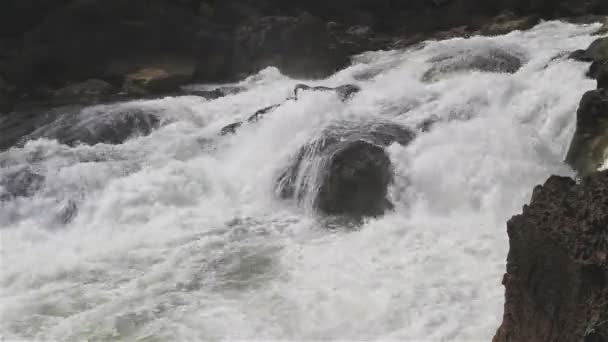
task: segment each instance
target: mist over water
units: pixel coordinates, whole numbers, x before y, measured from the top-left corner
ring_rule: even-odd
[[[211,101],[192,96],[136,101],[85,108],[77,113],[80,120],[117,110],[144,109],[160,116],[161,127],[147,136],[135,137],[119,145],[67,146],[43,137],[0,153],[0,178],[25,167],[45,177],[33,195],[0,201],[0,335],[6,339],[164,341],[169,340],[318,339],[367,340],[490,340],[501,319],[504,292],[501,283],[508,247],[505,221],[528,201],[534,186],[552,174],[573,175],[562,162],[575,128],[575,113],[582,94],[596,85],[584,76],[588,65],[566,59],[567,53],[590,45],[598,26],[546,22],[529,31],[492,38],[480,37],[433,42],[404,51],[371,52],[357,57],[352,66],[314,85],[335,86],[353,82],[363,90],[345,103],[332,93],[304,92],[297,101],[289,101],[259,122],[244,125],[234,136],[218,136],[221,127],[246,118],[258,109],[284,101],[301,80],[288,79],[272,67],[239,83],[246,91]],[[361,227],[328,227],[324,219],[315,215],[309,205],[277,199],[275,183],[301,147],[319,137],[327,127],[337,122],[392,121],[415,129],[429,117],[439,121],[406,146],[394,145],[387,148],[395,168],[395,181],[389,192],[396,209],[382,218],[367,220]],[[433,58],[448,53],[461,56],[499,47],[520,56],[524,64],[515,75],[469,71],[444,75],[434,82],[421,81]]]

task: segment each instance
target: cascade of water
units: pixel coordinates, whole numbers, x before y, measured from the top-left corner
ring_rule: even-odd
[[[595,84],[584,76],[586,64],[555,57],[590,44],[597,26],[546,22],[529,31],[491,38],[477,37],[427,43],[423,48],[404,51],[370,52],[356,58],[352,66],[314,85],[335,86],[353,82],[362,90],[346,102],[329,92],[302,91],[297,101],[289,101],[258,122],[244,124],[235,135],[218,136],[220,128],[285,99],[300,80],[291,80],[270,68],[237,84],[245,91],[213,100],[187,96],[90,107],[68,115],[71,120],[106,119],[102,114],[137,110],[155,114],[157,125],[119,144],[63,145],[45,136],[0,153],[0,179],[14,179],[10,184],[0,182],[0,335],[6,338],[74,340],[91,339],[157,340],[266,339],[385,339],[490,340],[502,316],[503,292],[500,283],[508,246],[504,221],[529,199],[533,186],[552,174],[572,174],[562,161],[574,130],[576,106],[583,92]],[[395,209],[383,217],[368,220],[357,229],[326,230],[308,206],[278,199],[275,192],[278,179],[303,146],[317,139],[333,123],[365,121],[395,122],[418,132],[412,143],[387,147],[396,174],[389,191]],[[433,72],[433,79],[422,79],[435,62],[446,63],[446,56],[476,56],[499,49],[515,55],[523,64],[514,74],[487,72],[495,69],[470,70],[471,64]],[[315,178],[316,160],[311,156],[299,176]],[[418,127],[426,122],[433,124],[422,132]],[[53,124],[38,132],[54,132]],[[499,63],[509,63],[511,57],[502,56]]]

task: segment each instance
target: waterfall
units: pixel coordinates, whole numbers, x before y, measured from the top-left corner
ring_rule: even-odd
[[[272,67],[233,85],[244,90],[212,101],[191,95],[65,109],[0,156],[0,336],[8,339],[161,341],[165,340],[270,339],[490,340],[501,320],[504,291],[500,283],[508,248],[505,221],[529,200],[533,187],[552,174],[573,175],[563,161],[574,131],[576,107],[583,93],[596,85],[584,76],[587,64],[566,59],[569,52],[589,46],[599,25],[578,25],[547,21],[530,30],[500,36],[432,41],[404,50],[369,52],[355,57],[351,66],[322,81],[291,80]],[[328,128],[343,122],[392,122],[417,132],[409,144],[386,146],[395,173],[387,194],[394,208],[381,217],[367,219],[358,226],[331,224],[314,211],[311,198],[322,162],[307,154],[300,172],[308,198],[303,201],[283,200],[277,196],[277,182],[304,146],[318,140]],[[125,140],[109,140],[93,145],[58,139],[53,134],[70,126],[77,136],[113,125],[114,113],[151,113],[155,119],[144,115],[144,128]],[[222,126],[245,119],[261,108],[284,102],[299,83],[331,87],[354,83],[362,90],[344,102],[333,92],[302,91],[296,101],[288,101],[257,122],[245,123],[235,134],[219,136]],[[457,62],[494,54],[505,50],[522,63],[508,73]],[[194,90],[213,89],[212,85],[193,85]],[[511,57],[500,57],[500,63],[509,63]],[[430,129],[419,128],[430,122]]]

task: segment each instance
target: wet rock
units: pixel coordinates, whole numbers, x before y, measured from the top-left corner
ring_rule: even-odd
[[[90,79],[80,83],[73,84],[55,91],[54,96],[55,98],[64,100],[73,99],[78,100],[84,98],[98,98],[116,93],[117,91],[112,85],[105,81],[97,79]]]
[[[468,71],[478,71],[496,73],[515,73],[522,67],[522,61],[520,57],[514,53],[505,49],[496,47],[485,49],[477,49],[462,51],[458,51],[454,53],[439,55],[429,60],[434,65],[423,75],[423,81],[428,82],[437,80],[447,74]]]
[[[538,24],[540,20],[538,16],[517,16],[512,13],[506,13],[496,17],[492,20],[490,20],[488,24],[483,26],[478,32],[483,35],[492,36],[503,35],[518,30],[527,30]]]
[[[248,118],[246,122],[252,123],[262,119],[265,115],[273,111],[282,105],[281,104],[274,105],[266,107],[257,111]],[[245,123],[241,121],[236,122],[226,126],[221,129],[220,134],[221,135],[234,134],[238,128],[239,128]]]
[[[179,88],[179,86],[184,84],[192,79],[194,72],[194,68],[189,65],[177,65],[170,68],[148,68],[142,69],[134,73],[127,75],[122,90],[131,95],[141,95],[163,93],[171,92]]]
[[[328,128],[323,137],[302,148],[291,165],[279,178],[277,192],[282,199],[294,199],[301,203],[307,203],[322,214],[343,216],[358,220],[364,217],[380,216],[393,207],[387,196],[388,186],[394,177],[391,162],[384,148],[392,143],[407,144],[414,138],[414,133],[400,125],[389,123],[369,123],[361,124],[345,123],[342,125]]]
[[[225,135],[231,134],[235,134],[237,129],[243,125],[243,122],[237,122],[230,124],[222,128],[220,132],[220,135],[224,136]]]
[[[102,108],[90,111],[84,111],[61,118],[47,126],[40,129],[34,132],[26,138],[28,140],[40,138],[54,139],[63,144],[66,144],[71,146],[79,144],[95,145],[100,143],[111,144],[121,144],[130,138],[137,136],[144,136],[149,134],[160,126],[160,119],[155,113],[151,113],[139,108]]]
[[[601,38],[596,40],[590,45],[586,51],[586,55],[593,61],[604,61],[608,60],[608,38]]]
[[[597,82],[597,88],[600,89],[608,89],[608,62],[607,64],[603,65],[599,71],[597,77],[596,76]]]
[[[592,58],[588,55],[586,50],[580,49],[571,53],[568,57],[570,59],[583,62],[593,62],[593,58]]]
[[[34,172],[28,168],[23,168],[23,169],[5,174],[0,180],[0,200],[4,201],[13,199],[17,197],[29,197],[33,195],[43,186],[45,177]]]
[[[351,84],[342,85],[334,88],[330,87],[320,86],[309,86],[305,84],[297,84],[294,89],[294,97],[297,101],[298,94],[301,90],[310,91],[333,91],[337,94],[341,101],[346,101],[360,91],[361,89],[359,86]]]
[[[593,172],[599,168],[604,160],[605,152],[608,146],[608,89],[599,89],[585,93],[581,101],[577,113],[577,121],[576,130],[565,161],[580,175],[586,175]]]
[[[321,212],[330,215],[345,215],[358,217],[382,215],[386,210],[390,209],[391,205],[387,198],[387,188],[392,179],[391,161],[383,148],[362,140],[358,140],[348,144],[334,153],[329,160],[330,167],[322,180],[320,189],[316,199],[316,205]]]
[[[608,65],[608,60],[604,61],[595,61],[591,64],[589,69],[586,75],[591,78],[596,79],[599,75],[602,69],[606,68]]]
[[[184,91],[188,95],[193,95],[202,97],[208,100],[212,100],[220,98],[231,95],[235,95],[244,91],[246,88],[238,87],[233,87],[227,86],[229,87],[222,87],[216,88],[212,90],[204,90]]]
[[[59,224],[64,225],[68,224],[73,221],[73,220],[78,214],[78,207],[77,203],[73,200],[67,200],[64,204],[55,218],[55,222]]]
[[[608,258],[608,172],[601,172],[582,179],[580,184],[569,178],[553,176],[542,186],[536,188],[530,205],[524,206],[522,214],[514,216],[507,224],[510,246],[507,263],[507,271],[502,282],[506,289],[503,321],[494,338],[493,342],[539,341],[608,341]]]

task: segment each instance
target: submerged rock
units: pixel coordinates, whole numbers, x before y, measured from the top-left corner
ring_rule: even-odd
[[[608,89],[597,89],[599,90],[590,91],[585,94],[582,99],[577,114],[577,121],[576,130],[565,161],[580,175],[585,175],[596,171],[604,161],[605,152],[608,147]]]
[[[592,62],[592,63],[586,75],[592,78],[597,78],[601,70],[605,67],[608,62],[608,38],[601,38],[594,41],[584,52],[585,53],[578,52],[578,60]]]
[[[34,172],[29,168],[23,168],[23,169],[5,174],[4,177],[0,178],[0,200],[4,201],[19,197],[30,197],[42,187],[45,177]]]
[[[295,100],[297,101],[299,92],[303,90],[320,91],[334,91],[343,102],[349,99],[362,89],[358,86],[350,84],[342,85],[334,88],[322,86],[309,86],[305,84],[297,84],[293,90],[294,96],[287,99],[286,101]],[[250,115],[246,121],[252,123],[262,119],[267,114],[272,112],[281,106],[284,103],[273,105],[261,109]],[[243,121],[239,121],[223,127],[220,132],[220,135],[234,134],[238,128],[242,126],[245,122]]]
[[[569,178],[553,176],[543,185],[536,188],[529,206],[524,206],[523,213],[512,218],[507,225],[510,244],[506,273],[503,280],[506,291],[503,322],[494,338],[493,342],[507,342],[584,341],[595,342],[608,341],[608,259],[608,172],[600,172],[583,179],[580,184]]]
[[[101,143],[110,144],[119,144],[123,143],[128,139],[136,135],[144,136],[149,134],[160,126],[160,120],[156,114],[148,112],[140,108],[118,108],[99,109],[104,111],[104,113],[100,113],[96,111],[84,111],[64,117],[51,124],[36,131],[25,138],[28,140],[42,138],[54,139],[61,143],[72,146],[80,143],[89,145],[93,145]]]
[[[245,88],[233,86],[227,86],[225,87],[221,87],[210,90],[203,90],[185,91],[185,94],[189,95],[193,95],[202,97],[208,100],[212,100],[220,98],[231,95],[237,94],[245,90]]]
[[[351,84],[342,85],[334,88],[330,87],[320,86],[309,86],[305,84],[297,84],[294,89],[294,98],[296,99],[298,98],[298,94],[301,90],[322,91],[333,91],[337,94],[341,101],[345,101],[353,96],[361,90],[359,86]]]
[[[277,191],[280,197],[286,199],[294,199],[302,203],[310,203],[313,208],[326,215],[338,215],[357,219],[380,216],[393,207],[387,196],[388,187],[394,177],[391,162],[384,148],[395,142],[405,146],[416,136],[409,129],[393,123],[368,123],[360,124],[344,123],[343,125],[328,128],[323,137],[305,146],[300,150],[293,163],[279,178]]]
[[[474,50],[459,51],[455,53],[439,55],[429,60],[433,65],[423,76],[423,81],[428,82],[437,80],[447,74],[468,71],[478,71],[496,73],[515,73],[522,67],[522,59],[517,55],[503,48],[494,47],[494,48]]]

